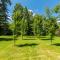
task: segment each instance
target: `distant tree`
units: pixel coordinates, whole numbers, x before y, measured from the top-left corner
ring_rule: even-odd
[[[44,36],[48,35],[48,31],[49,25],[49,20],[47,20],[45,16],[42,16],[43,22],[42,20],[43,26],[42,35]]]
[[[52,44],[52,40],[55,35],[56,30],[59,28],[56,21],[57,21],[55,17],[53,17],[52,19],[51,17],[50,25],[50,29],[49,27],[50,31],[50,34],[51,38],[50,36],[51,40],[51,44]]]
[[[24,7],[23,12],[23,18],[25,23],[22,24],[25,24],[23,28],[25,28],[23,30],[25,31],[25,35],[32,35],[33,31],[32,33],[32,12],[31,12],[26,8],[28,7]]]
[[[34,29],[33,27],[34,31],[34,35],[41,35],[42,34],[43,26],[43,20],[41,15],[37,14],[36,13],[34,17],[33,15],[34,20],[34,24],[33,22]]]

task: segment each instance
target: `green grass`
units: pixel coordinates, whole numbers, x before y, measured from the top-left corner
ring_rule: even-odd
[[[20,36],[19,38],[18,36],[18,38],[15,42],[16,46],[14,46],[13,36],[0,36],[0,60],[60,60],[60,37],[54,37],[54,39],[52,43],[52,46],[50,40],[46,40],[50,37],[47,36],[45,37],[43,36],[38,38],[34,36],[24,36],[22,41]]]

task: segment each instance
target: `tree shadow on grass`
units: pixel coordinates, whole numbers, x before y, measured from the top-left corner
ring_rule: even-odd
[[[40,39],[43,40],[51,40],[51,38],[44,38],[46,39],[42,38]],[[54,40],[53,38],[52,40]]]
[[[9,41],[13,40],[13,38],[0,38],[0,41]]]
[[[41,37],[37,37],[40,38],[46,38],[46,36],[39,36]]]
[[[16,46],[21,47],[32,46],[30,47],[34,46],[37,46],[39,44],[33,43],[31,44],[26,44],[16,45]]]
[[[37,39],[32,39],[28,38],[30,39],[22,39],[25,40],[35,40]]]
[[[42,37],[42,40],[52,40],[49,38],[43,39]]]
[[[51,45],[60,46],[60,43],[56,43],[54,44]]]

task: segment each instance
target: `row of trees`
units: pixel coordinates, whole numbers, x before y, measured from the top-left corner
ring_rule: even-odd
[[[14,34],[17,36],[21,34],[21,36],[26,35],[33,35],[37,36],[44,35],[50,35],[52,41],[52,38],[55,34],[56,31],[59,27],[57,23],[57,17],[53,16],[54,13],[59,13],[59,11],[60,9],[58,9],[60,5],[58,7],[58,5],[52,10],[48,8],[46,8],[46,16],[40,15],[41,14],[36,14],[34,15],[32,11],[28,10],[27,7],[23,7],[21,4],[17,3],[14,8],[12,18],[14,22]]]
[[[10,28],[14,31],[14,35],[18,36],[19,35],[23,36],[24,35],[33,35],[37,36],[38,34],[38,36],[43,35],[50,35],[51,36],[51,40],[52,38],[55,34],[56,29],[58,29],[57,20],[57,18],[60,18],[60,7],[59,3],[56,7],[55,5],[55,8],[51,10],[52,9],[46,8],[46,16],[41,15],[39,14],[35,14],[34,16],[33,12],[28,10],[27,7],[23,7],[22,5],[17,3],[14,8],[12,18],[13,21],[12,26],[14,27]],[[8,23],[9,24],[7,20],[8,20],[7,11],[8,13],[7,6],[8,4],[11,5],[11,1],[9,0],[1,0],[0,3],[0,31],[3,31],[1,32],[6,33],[6,29],[9,29]],[[59,15],[57,17],[53,16],[54,13],[57,13]],[[5,32],[3,32],[4,29]]]

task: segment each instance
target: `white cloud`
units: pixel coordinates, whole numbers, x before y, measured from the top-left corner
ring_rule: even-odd
[[[33,14],[34,17],[36,13],[33,13],[33,10],[29,9],[28,11],[32,12]]]
[[[29,9],[28,11],[32,12],[34,11]]]
[[[8,18],[8,22],[11,23],[13,22],[12,17],[10,15]]]
[[[33,15],[34,17],[36,13],[33,13]]]
[[[10,19],[8,20],[12,20],[11,16],[7,17]]]

